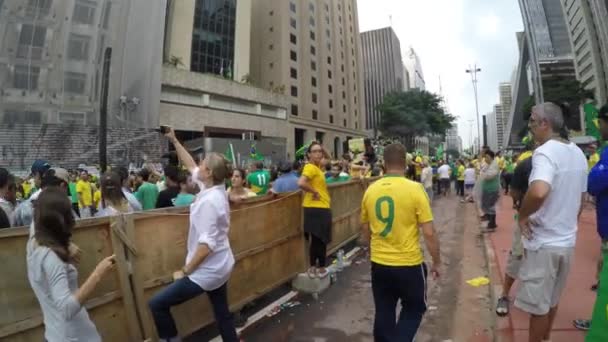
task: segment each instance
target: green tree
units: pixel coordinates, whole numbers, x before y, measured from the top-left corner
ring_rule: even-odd
[[[438,95],[425,91],[415,89],[405,92],[395,92],[387,94],[384,98],[382,103],[377,108],[381,114],[380,128],[385,135],[389,137],[402,137],[423,136],[431,134],[445,135],[446,130],[452,126],[456,118],[452,115],[446,112],[441,105],[442,99]]]

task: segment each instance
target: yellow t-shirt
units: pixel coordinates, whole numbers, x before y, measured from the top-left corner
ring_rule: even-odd
[[[457,180],[460,181],[464,181],[464,177],[465,169],[464,165],[460,165],[458,168],[458,176]]]
[[[324,172],[320,168],[313,164],[309,163],[304,166],[302,172],[302,176],[306,177],[309,181],[312,188],[316,190],[319,194],[319,199],[315,200],[312,193],[308,192],[304,192],[303,207],[314,208],[330,208],[330,198],[326,183],[325,176]]]
[[[96,208],[98,208],[101,200],[101,192],[100,190],[96,190],[93,195],[93,203]]]
[[[25,181],[22,183],[23,193],[24,198],[28,198],[30,194],[32,187],[28,181]]]
[[[422,184],[412,181],[400,176],[386,176],[371,185],[366,191],[363,198],[361,208],[361,223],[369,223],[371,234],[371,260],[376,263],[389,266],[414,266],[423,263],[423,256],[419,238],[419,225],[433,220],[429,199]]]
[[[502,170],[503,170],[505,166],[505,158],[503,157],[498,157],[497,163],[501,171]]]
[[[422,159],[420,156],[417,156],[414,161],[418,164],[415,165],[415,172],[416,176],[421,176],[422,171],[422,167],[421,164],[423,160]]]
[[[93,202],[93,197],[91,185],[89,182],[84,182],[86,181],[79,180],[76,185],[76,190],[79,195],[79,199],[81,199],[81,201],[79,201],[79,207],[83,208],[83,204],[85,205],[84,206],[88,207],[92,206]]]
[[[588,162],[588,169],[590,170],[599,162],[600,158],[599,154],[597,152],[591,155],[590,156]]]
[[[521,153],[517,160],[517,164],[518,163],[527,159],[528,158],[532,157],[533,153],[532,151],[526,151],[522,153]]]

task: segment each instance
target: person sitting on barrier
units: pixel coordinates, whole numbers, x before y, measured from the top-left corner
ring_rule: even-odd
[[[45,330],[44,337],[47,342],[82,341],[91,342],[102,341],[94,324],[90,319],[84,305],[85,301],[91,296],[97,286],[106,274],[114,268],[115,260],[114,255],[104,258],[79,289],[76,266],[80,258],[79,250],[69,243],[75,223],[70,200],[66,195],[65,190],[55,186],[51,186],[40,193],[36,203],[36,209],[34,215],[34,231],[27,244],[27,267],[28,279],[42,309]]]
[[[245,181],[244,177],[245,175],[245,171],[241,169],[234,169],[232,172],[231,183],[231,187],[227,191],[230,201],[236,203],[240,202],[249,198],[255,197],[258,195],[250,189],[245,186]]]
[[[110,171],[103,174],[100,180],[101,186],[101,198],[100,211],[95,215],[98,217],[117,215],[121,213],[128,213],[136,211],[131,205],[123,193],[121,184],[120,177],[116,172]]]
[[[157,294],[148,302],[161,341],[179,341],[176,325],[171,313],[170,308],[202,294],[206,292],[209,296],[221,338],[226,342],[238,341],[233,317],[229,310],[228,303],[227,283],[235,263],[228,236],[230,223],[230,208],[224,182],[231,174],[228,161],[221,154],[209,153],[197,166],[192,157],[177,139],[173,130],[170,128],[165,135],[173,144],[181,162],[190,171],[193,179],[201,189],[190,209],[189,231],[187,242],[187,254],[185,265],[173,275],[175,281]]]
[[[310,268],[307,273],[311,278],[316,277],[324,277],[328,275],[326,267],[326,259],[327,245],[331,240],[332,218],[330,206],[331,199],[328,191],[325,177],[322,167],[324,160],[330,158],[329,154],[319,142],[314,141],[309,146],[307,152],[308,163],[304,167],[300,178],[298,184],[304,193],[303,203],[304,213],[304,231],[310,240],[310,247],[309,251],[310,263]]]

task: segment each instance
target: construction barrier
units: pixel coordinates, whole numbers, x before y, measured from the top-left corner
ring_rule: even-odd
[[[146,339],[157,340],[157,335],[147,302],[156,293],[172,282],[172,273],[184,266],[189,225],[188,209],[173,208],[111,217],[78,221],[72,239],[84,251],[78,269],[81,284],[104,257],[115,254],[118,266],[102,281],[86,304],[87,309],[104,341],[140,341]],[[230,310],[238,310],[248,303],[287,282],[307,268],[307,247],[302,232],[302,195],[298,192],[277,197],[256,198],[231,207],[230,243],[236,259],[236,264],[228,284]],[[0,283],[0,340],[10,342],[38,342],[43,340],[43,322],[39,305],[27,279],[26,250],[29,228],[22,227],[0,230],[0,259],[5,271]],[[359,231],[360,202],[370,180],[330,184],[333,217],[332,240],[327,253],[331,253],[357,238]],[[186,336],[204,327],[214,320],[207,296],[200,296],[174,308],[173,313],[181,336]]]

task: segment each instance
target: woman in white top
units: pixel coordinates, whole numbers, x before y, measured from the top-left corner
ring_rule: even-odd
[[[42,191],[36,201],[36,208],[30,234],[30,238],[27,244],[27,271],[30,284],[38,300],[43,313],[44,337],[47,342],[81,341],[86,342],[100,342],[101,338],[94,324],[90,319],[84,306],[85,301],[90,297],[97,285],[106,274],[114,268],[115,259],[113,255],[102,260],[79,289],[78,284],[78,273],[75,266],[79,260],[79,249],[70,243],[72,232],[75,222],[72,213],[72,205],[64,189],[57,187],[48,187]]]
[[[117,215],[121,213],[128,213],[136,211],[127,199],[123,192],[119,173],[111,172],[111,171],[103,174],[100,178],[102,199],[100,205],[100,209],[96,216],[99,217]]]
[[[466,200],[472,202],[473,200],[472,192],[476,182],[476,170],[473,164],[469,162],[467,169],[465,169],[464,176],[464,184],[465,190]]]
[[[173,275],[175,281],[152,298],[149,304],[155,323],[161,341],[179,341],[176,325],[169,308],[207,292],[210,300],[221,337],[226,342],[238,341],[233,318],[229,310],[227,296],[227,283],[233,268],[235,261],[229,242],[230,208],[224,181],[231,175],[228,163],[222,155],[212,152],[197,166],[192,157],[176,138],[172,128],[165,135],[173,144],[181,162],[191,173],[200,190],[190,208],[190,224],[187,242],[187,255],[184,266]]]

